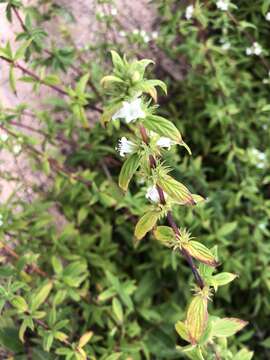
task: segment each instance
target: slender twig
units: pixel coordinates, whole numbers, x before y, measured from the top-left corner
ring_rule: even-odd
[[[186,260],[189,265],[194,276],[196,282],[198,286],[199,286],[202,290],[204,286],[204,282],[198,271],[198,270],[195,265],[192,258],[185,249],[181,249],[180,251],[183,256]],[[180,231],[173,218],[172,212],[168,210],[167,217],[167,221],[174,232],[176,237],[180,237]],[[158,191],[161,204],[164,205],[166,204],[165,195],[162,188],[161,187],[157,185],[157,191]],[[140,128],[141,137],[146,144],[148,144],[149,139],[145,128],[141,125]],[[157,166],[156,161],[153,155],[149,155],[149,159],[150,167],[153,169]]]

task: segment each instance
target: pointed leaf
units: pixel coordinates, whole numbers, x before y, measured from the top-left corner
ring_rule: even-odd
[[[216,261],[214,256],[210,250],[205,246],[199,242],[195,241],[190,241],[187,243],[183,244],[183,248],[193,257],[202,262],[210,266],[217,266],[218,264]]]
[[[178,321],[175,325],[175,329],[181,338],[187,341],[189,341],[189,335],[187,327],[185,323],[181,321]]]
[[[215,321],[213,321],[213,332],[214,336],[219,337],[228,337],[232,336],[245,327],[248,323],[240,319],[234,318],[222,318],[224,319],[219,319]]]
[[[162,188],[164,192],[170,196],[173,200],[182,205],[194,205],[195,203],[189,190],[181,183],[174,179],[170,176],[166,175],[159,179],[158,178],[157,184]]]
[[[53,283],[51,282],[47,282],[36,292],[32,295],[31,301],[31,305],[30,307],[32,311],[34,311],[38,309],[42,303],[44,303],[53,287]]]
[[[119,176],[119,186],[125,191],[127,191],[130,181],[137,170],[140,164],[140,157],[138,154],[134,153],[129,157],[127,159],[122,166]]]
[[[208,320],[207,300],[205,297],[197,296],[196,296],[191,302],[188,308],[187,314],[186,325],[188,329],[190,342],[194,344],[198,343],[206,328]]]
[[[136,225],[135,230],[135,235],[138,240],[142,239],[147,233],[148,232],[155,226],[158,219],[160,215],[160,212],[156,211],[151,211],[142,216]]]
[[[161,242],[165,245],[169,243],[175,238],[175,234],[171,227],[165,226],[159,226],[154,229],[154,235],[157,240]]]
[[[181,135],[179,131],[172,122],[162,117],[155,115],[149,115],[144,119],[143,120],[143,124],[148,130],[153,131],[162,136],[167,137],[176,142],[177,143],[181,144],[183,141]]]

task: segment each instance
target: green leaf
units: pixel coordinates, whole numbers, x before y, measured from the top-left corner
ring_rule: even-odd
[[[236,228],[237,227],[237,223],[236,221],[234,222],[227,223],[222,226],[221,227],[217,232],[217,237],[223,237],[228,235],[233,232]]]
[[[122,59],[118,53],[116,51],[112,50],[111,53],[113,66],[114,66],[116,70],[120,70],[121,71],[124,66],[124,63]]]
[[[148,130],[153,131],[158,134],[162,136],[167,137],[176,142],[177,143],[182,144],[183,142],[181,135],[179,131],[172,122],[162,117],[155,115],[148,115],[142,120],[143,124]]]
[[[181,338],[187,341],[189,341],[189,336],[188,329],[185,323],[181,321],[178,321],[175,325],[175,329]]]
[[[197,297],[194,297],[190,304],[188,308],[187,314],[186,325],[188,330],[190,342],[194,345],[194,344],[198,343],[206,328],[208,320],[207,299],[207,298],[199,296],[195,296]]]
[[[164,192],[170,196],[173,200],[182,205],[194,205],[195,203],[189,190],[181,183],[174,179],[170,176],[168,175],[164,175],[164,176],[158,179],[157,181],[157,185],[158,185],[162,188]]]
[[[233,281],[237,276],[238,275],[231,273],[227,272],[223,272],[216,275],[212,276],[211,281],[211,285],[216,286],[222,286],[227,284]]]
[[[124,316],[123,314],[123,310],[122,306],[120,302],[117,298],[113,298],[112,306],[113,310],[114,313],[119,322],[122,323],[123,321]]]
[[[137,223],[135,229],[135,235],[138,240],[141,240],[147,233],[148,232],[153,229],[154,225],[155,226],[158,219],[160,215],[160,212],[156,211],[151,211],[143,215]]]
[[[122,354],[123,353],[118,352],[113,354],[112,354],[105,358],[105,360],[118,360]]]
[[[79,348],[83,348],[91,339],[93,335],[93,332],[91,331],[89,331],[85,333],[80,337],[78,345]]]
[[[12,298],[11,303],[18,311],[19,313],[23,313],[27,311],[28,310],[28,306],[25,300],[25,299],[20,296],[16,296]]]
[[[205,264],[209,266],[217,266],[218,264],[215,259],[215,258],[211,251],[205,246],[199,242],[190,240],[188,243],[183,243],[183,248],[193,257]]]
[[[137,170],[140,164],[140,156],[135,153],[130,156],[127,159],[122,166],[119,176],[119,186],[125,191],[127,191],[130,181]]]
[[[51,282],[47,282],[39,289],[34,293],[32,294],[31,299],[31,303],[30,308],[32,312],[38,309],[46,300],[52,289],[53,285],[53,283]]]
[[[224,319],[220,319],[213,321],[213,332],[214,336],[219,337],[228,337],[232,336],[245,327],[248,323],[240,319],[234,318],[222,318]]]
[[[105,76],[101,79],[100,84],[104,86],[106,86],[107,83],[116,82],[124,83],[124,81],[120,78],[116,76],[112,75],[108,75],[106,76]]]
[[[253,354],[255,353],[252,352],[247,350],[247,349],[243,349],[241,350],[234,356],[233,360],[251,360],[253,358]]]
[[[14,66],[10,66],[9,73],[9,83],[10,87],[15,94],[16,94],[16,82],[14,72]]]
[[[154,230],[154,235],[156,239],[166,245],[166,243],[170,243],[175,237],[175,234],[171,227],[165,226],[157,226]]]

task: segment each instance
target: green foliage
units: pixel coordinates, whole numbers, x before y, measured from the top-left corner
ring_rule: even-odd
[[[111,37],[98,38],[97,42],[79,50],[73,41],[68,22],[74,20],[67,10],[54,3],[26,6],[23,1],[2,0],[8,20],[17,25],[16,43],[1,44],[0,61],[9,65],[9,82],[11,91],[18,95],[21,81],[30,83],[38,95],[41,87],[50,89],[50,95],[39,104],[25,103],[9,109],[2,103],[0,110],[0,146],[20,159],[21,153],[30,158],[32,171],[42,173],[45,179],[44,186],[29,183],[34,195],[30,202],[15,191],[6,202],[1,204],[0,329],[1,357],[6,358],[120,360],[161,359],[250,360],[255,352],[254,359],[269,359],[269,239],[269,90],[269,23],[265,17],[270,9],[269,0],[230,2],[228,12],[217,8],[217,1],[196,1],[190,18],[186,17],[187,5],[177,0],[158,0],[151,5],[157,9],[158,34],[147,43],[139,32],[126,32],[126,37],[112,44]],[[124,117],[114,118],[123,108],[124,102],[130,102],[139,96],[142,100],[140,116],[125,124]],[[50,22],[55,25],[59,16],[67,22],[57,42],[48,36],[43,23]],[[128,152],[122,166],[115,149],[118,138],[129,137]],[[145,200],[149,189],[157,184],[164,191],[166,203]],[[192,272],[181,256],[189,256],[204,282],[203,290],[192,282]],[[121,23],[111,15],[97,16],[106,30],[121,30]],[[35,125],[30,134],[23,130],[24,116],[31,116]],[[179,232],[178,236],[165,218],[171,212]],[[9,181],[18,181],[8,172],[1,169],[1,176]],[[143,142],[139,124],[146,129],[148,143]],[[161,137],[169,138],[165,147],[158,146]],[[149,166],[149,155],[154,157],[157,166]],[[192,156],[188,155],[181,146],[192,149]],[[245,331],[238,333],[245,325],[249,324]],[[112,64],[107,58],[111,50]]]

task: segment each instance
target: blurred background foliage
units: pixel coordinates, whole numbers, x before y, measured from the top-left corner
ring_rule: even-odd
[[[237,280],[217,292],[214,307],[217,315],[234,316],[249,321],[247,329],[229,342],[231,352],[246,346],[255,351],[255,359],[270,359],[270,335],[269,321],[270,307],[269,216],[270,212],[269,141],[269,110],[269,37],[270,23],[267,19],[270,0],[230,2],[228,11],[219,10],[215,1],[198,1],[156,0],[151,2],[155,19],[150,33],[140,28],[129,29],[122,23],[120,2],[99,1],[96,16],[98,28],[95,41],[86,42],[84,47],[77,48],[69,30],[70,24],[81,25],[67,9],[52,1],[26,6],[17,0],[1,1],[7,8],[7,16],[12,23],[22,20],[22,26],[12,50],[23,47],[15,60],[4,46],[0,54],[3,62],[9,62],[11,91],[20,91],[20,81],[29,82],[37,93],[42,85],[53,89],[40,106],[25,103],[11,109],[2,104],[0,129],[9,136],[1,141],[1,148],[28,156],[33,173],[43,173],[46,180],[28,185],[34,194],[30,200],[14,192],[6,203],[1,204],[1,296],[0,341],[3,359],[84,359],[83,350],[89,359],[181,359],[175,348],[178,339],[173,324],[183,318],[191,287],[191,273],[181,257],[162,246],[150,235],[138,244],[134,242],[133,233],[137,218],[143,214],[145,205],[145,188],[138,178],[126,195],[118,188],[117,179],[122,162],[115,150],[118,138],[125,135],[125,129],[118,130],[110,123],[105,129],[98,120],[105,97],[99,81],[112,68],[108,53],[112,48],[131,57],[148,57],[156,61],[148,75],[164,80],[168,87],[168,96],[159,97],[160,113],[175,122],[192,151],[190,158],[181,147],[166,154],[166,160],[175,169],[174,176],[188,185],[192,193],[199,193],[208,199],[204,205],[194,209],[178,208],[174,213],[179,225],[187,227],[209,247],[217,245],[221,270],[240,274]],[[53,23],[59,16],[67,22],[56,43],[45,30],[49,23]],[[31,115],[39,126],[38,135],[21,131],[25,114]],[[191,16],[186,13],[188,5],[193,5]],[[2,176],[9,180],[10,174],[3,172]],[[233,359],[229,350],[226,359]],[[19,68],[23,63],[28,71]]]

